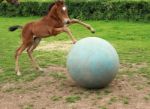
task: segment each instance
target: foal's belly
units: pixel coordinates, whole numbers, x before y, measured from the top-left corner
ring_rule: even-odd
[[[38,27],[34,27],[32,31],[33,31],[33,34],[39,37],[45,37],[50,36],[50,32],[49,32],[48,28],[47,28],[44,26],[38,26],[40,27],[36,26]]]
[[[55,36],[59,34],[60,32],[59,31],[55,31],[55,28],[60,28],[64,27],[60,25],[57,27],[50,25],[49,25],[46,23],[42,21],[38,21],[40,22],[36,22],[32,23],[32,30],[33,34],[37,37],[45,38],[51,36]]]

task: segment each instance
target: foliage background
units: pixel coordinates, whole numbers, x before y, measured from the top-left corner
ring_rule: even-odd
[[[149,0],[145,0],[141,1],[137,0],[132,1],[130,0],[124,1],[126,0],[97,0],[85,1],[87,2],[80,0],[82,1],[69,1],[67,0],[66,3],[69,9],[69,13],[70,17],[74,18],[78,18],[84,20],[119,20],[136,21],[149,22],[150,20],[150,2]],[[53,1],[49,2],[48,1],[48,0],[38,2],[32,0],[32,2],[28,0],[25,0],[27,1],[21,3],[19,7],[5,3],[1,3],[0,6],[0,16],[14,17],[15,16],[41,16],[46,15],[46,14],[48,11],[48,7],[51,3]]]

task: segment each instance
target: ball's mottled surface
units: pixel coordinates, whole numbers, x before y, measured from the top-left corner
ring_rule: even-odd
[[[74,45],[73,46],[68,56],[67,61],[67,66],[69,73],[75,82],[81,86],[87,88],[102,88],[106,86],[113,80],[117,73],[119,68],[119,58],[117,53],[113,46],[110,43],[103,39],[96,37],[90,37],[82,39],[79,41]]]

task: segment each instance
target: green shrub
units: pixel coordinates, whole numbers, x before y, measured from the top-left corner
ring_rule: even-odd
[[[74,18],[78,18],[84,20],[126,20],[131,21],[150,21],[150,2],[142,1],[107,1],[103,0],[105,1],[101,1],[81,2],[68,2],[66,3],[69,9],[69,13],[70,17]],[[6,16],[10,17],[15,16],[42,16],[46,14],[48,10],[47,10],[50,3],[48,2],[22,2],[19,7],[14,7],[16,6],[4,3],[1,3],[0,6],[0,16]]]

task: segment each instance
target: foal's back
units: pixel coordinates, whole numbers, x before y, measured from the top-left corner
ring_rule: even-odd
[[[22,31],[22,35],[24,38],[29,37],[33,38],[32,37],[34,36],[39,37],[44,37],[48,35],[49,35],[49,31],[48,27],[50,27],[49,23],[46,17],[45,17],[41,19],[40,20],[31,22],[26,24],[23,29]]]
[[[23,37],[34,37],[32,36],[37,37],[39,37],[44,38],[50,36],[54,35],[53,34],[53,29],[56,28],[60,28],[64,26],[64,25],[61,21],[51,18],[47,16],[46,16],[41,19],[40,20],[28,23],[24,26],[23,31],[22,33]]]

